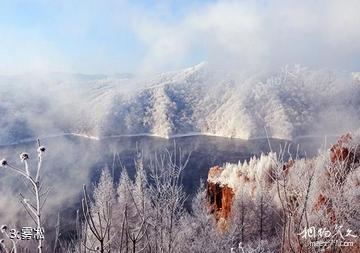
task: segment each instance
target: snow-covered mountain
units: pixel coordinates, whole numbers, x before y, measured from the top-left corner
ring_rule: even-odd
[[[165,137],[197,133],[247,139],[268,136],[277,138],[290,139],[304,135],[315,135],[336,134],[357,129],[360,125],[360,75],[356,73],[322,70],[311,70],[298,66],[285,67],[275,72],[249,73],[242,71],[236,73],[211,67],[205,62],[187,69],[143,77],[134,77],[130,75],[116,75],[112,76],[98,75],[91,76],[79,75],[52,74],[37,76],[0,76],[0,128],[0,143],[4,144],[38,136],[66,133],[75,133],[100,137],[116,135],[126,135],[147,134]]]

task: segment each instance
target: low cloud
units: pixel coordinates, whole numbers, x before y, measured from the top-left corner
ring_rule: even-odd
[[[324,67],[355,70],[359,68],[360,40],[359,19],[357,11],[360,7],[360,1],[331,1],[218,1],[189,9],[182,17],[172,22],[155,17],[154,13],[139,12],[133,15],[133,26],[138,36],[147,47],[146,55],[142,60],[140,69],[150,72],[162,70],[170,66],[177,67],[184,66],[198,55],[203,56],[210,63],[226,67],[259,69],[297,63],[313,67]]]
[[[360,19],[358,13],[360,2],[356,0],[342,1],[338,0],[300,1],[287,0],[283,1],[248,0],[238,1],[175,1],[165,0],[148,2],[123,0],[119,1],[63,1],[55,3],[47,1],[31,1],[27,4],[20,2],[0,3],[0,11],[5,21],[0,24],[0,57],[0,73],[46,72],[54,71],[97,73],[133,72],[144,73],[162,72],[193,65],[205,60],[214,65],[226,68],[260,70],[295,63],[317,68],[324,67],[351,70],[359,70],[360,48]],[[26,10],[26,16],[21,12]]]

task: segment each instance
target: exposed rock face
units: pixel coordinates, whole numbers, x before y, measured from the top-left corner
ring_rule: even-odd
[[[328,180],[332,180],[336,185],[341,186],[343,185],[348,176],[355,164],[359,164],[359,160],[360,154],[357,150],[356,145],[352,144],[353,139],[351,135],[348,133],[339,138],[339,140],[330,148],[329,152],[330,162],[331,162],[329,167],[325,174]],[[337,222],[336,212],[334,210],[333,203],[331,197],[320,191],[312,209],[314,212],[318,212],[323,209],[325,215],[332,224],[336,224]],[[356,183],[358,182],[353,182],[355,187],[360,185]]]
[[[208,202],[210,213],[214,214],[215,218],[217,221],[220,229],[225,230],[227,225],[226,226],[226,222],[231,214],[231,210],[233,203],[234,193],[233,189],[226,185],[221,185],[216,179],[220,177],[224,169],[218,166],[216,166],[211,168],[208,175],[207,190]]]
[[[333,211],[332,203],[331,199],[326,196],[322,193],[320,193],[316,201],[312,210],[312,211],[317,212],[318,212],[322,209],[326,210],[325,211],[325,214],[328,219],[332,224],[336,224],[336,215],[334,209]]]
[[[278,176],[275,172],[275,167],[282,163],[282,171],[280,172],[284,178],[290,178],[292,171],[296,166],[297,160],[290,159],[286,162],[281,163],[277,158],[276,153],[270,153],[267,155],[263,155],[259,158],[253,158],[248,162],[236,164],[226,164],[222,167],[218,166],[211,167],[208,174],[208,186],[207,190],[209,207],[211,212],[214,213],[217,220],[221,218],[227,219],[230,215],[232,202],[239,189],[247,191],[250,196],[255,196],[260,185],[264,189],[269,189],[273,186],[275,178]],[[325,175],[328,179],[332,179],[337,184],[343,184],[350,171],[350,167],[355,163],[359,163],[360,151],[357,151],[352,142],[351,134],[347,134],[340,137],[337,143],[332,146],[329,151],[330,165],[325,171]],[[335,214],[332,212],[331,201],[319,188],[318,196],[312,206],[312,211],[318,211],[324,207],[326,209],[330,219],[334,222],[336,221]],[[288,193],[288,201],[287,205],[296,208],[298,207],[298,202],[296,194]],[[302,166],[307,170],[313,170],[315,165],[313,160],[306,160]],[[360,185],[360,181],[354,183]]]
[[[222,186],[218,183],[216,183],[208,182],[207,189],[208,200],[210,212],[214,214],[217,221],[222,220],[226,220],[228,219],[231,212],[231,209],[233,201],[234,193],[232,189],[230,187],[226,186]]]
[[[301,222],[306,226],[303,219],[305,207],[307,210],[307,214],[312,216],[312,221],[319,226],[324,226],[335,227],[335,225],[344,222],[344,209],[339,211],[339,197],[344,199],[353,197],[350,192],[354,190],[354,195],[360,184],[360,152],[357,148],[359,141],[354,141],[350,134],[345,134],[329,150],[329,159],[318,159],[279,161],[275,153],[270,153],[259,158],[253,158],[246,162],[235,164],[226,164],[222,167],[216,166],[211,168],[208,175],[207,186],[208,203],[210,210],[214,215],[220,228],[224,230],[228,227],[227,223],[232,215],[233,200],[242,198],[244,191],[248,198],[254,200],[258,194],[266,193],[279,214],[288,216],[300,226]],[[301,228],[294,225],[284,224],[291,227],[293,236],[289,236],[285,245],[285,252],[291,245],[299,248],[300,252],[303,246],[299,243],[299,238],[295,236]],[[336,195],[338,191],[330,189],[342,189],[349,192],[349,195]],[[348,248],[343,252],[358,252],[359,244],[352,248]],[[277,181],[281,184],[281,189],[277,188]],[[356,205],[356,201],[351,203]],[[321,221],[318,225],[319,218]]]
[[[254,157],[248,163],[238,164],[237,165],[227,164],[223,167],[215,166],[209,169],[207,184],[207,194],[209,210],[214,216],[218,222],[220,229],[226,229],[227,225],[227,221],[230,217],[234,200],[238,190],[241,189],[246,189],[247,194],[254,197],[256,194],[258,189],[256,183],[256,181],[261,179],[264,183],[264,185],[272,184],[272,170],[275,165],[276,153],[271,153],[268,155],[263,155],[258,159]]]
[[[332,163],[342,162],[346,161],[350,161],[354,159],[354,153],[350,151],[351,147],[349,145],[352,139],[352,138],[350,134],[346,134],[341,137],[336,144],[333,145],[330,150],[330,158]]]

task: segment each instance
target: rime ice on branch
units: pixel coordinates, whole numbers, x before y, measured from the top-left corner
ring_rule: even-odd
[[[40,181],[40,174],[42,165],[42,161],[43,155],[45,151],[45,147],[40,145],[40,140],[37,141],[38,147],[37,151],[38,155],[38,162],[35,177],[31,174],[29,167],[28,161],[30,158],[27,153],[20,153],[20,160],[24,165],[24,169],[19,168],[9,163],[5,158],[0,161],[1,166],[5,169],[9,169],[14,172],[25,178],[29,183],[30,190],[34,195],[32,200],[25,197],[20,193],[21,198],[20,200],[25,210],[34,222],[36,226],[37,233],[42,233],[43,230],[42,225],[43,225],[42,218],[42,210],[43,206],[46,201],[49,191],[49,189],[44,190],[44,188]],[[38,238],[38,253],[42,253],[43,247],[43,234],[37,234]],[[13,245],[11,251],[13,252],[17,252],[16,242],[12,239]],[[4,225],[1,230],[5,231]]]

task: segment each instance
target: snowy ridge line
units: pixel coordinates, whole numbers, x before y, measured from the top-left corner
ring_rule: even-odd
[[[41,140],[55,138],[60,137],[71,136],[75,136],[80,137],[91,139],[98,140],[100,140],[98,137],[86,135],[87,134],[69,133],[61,133],[57,134],[53,134],[44,136],[41,136],[37,138],[28,138],[14,142],[6,143],[1,143],[0,146],[1,147],[11,146],[28,143],[32,142],[36,142],[38,138],[39,139]]]
[[[56,134],[43,136],[36,138],[28,138],[14,142],[6,143],[2,143],[1,142],[0,147],[4,147],[17,145],[26,143],[35,142],[37,141],[37,139],[43,140],[44,139],[49,139],[58,137],[69,136],[73,134],[67,133],[58,133],[60,134]]]
[[[293,138],[293,141],[296,141],[300,139],[311,138],[323,138],[332,137],[336,138],[340,137],[343,133],[336,133],[338,134],[334,134],[318,135],[305,135],[297,136]]]
[[[68,135],[80,137],[87,138],[87,139],[100,140],[100,138],[96,136],[86,135],[88,134],[73,133],[69,133]]]
[[[147,133],[130,134],[126,134],[112,135],[104,136],[100,139],[116,138],[117,137],[134,137],[141,136],[156,137],[166,139],[178,138],[182,137],[201,136],[210,136],[227,138],[231,138],[231,137],[209,133],[193,132],[188,132],[190,133],[179,134],[175,134],[166,136],[157,134]],[[240,139],[242,138],[237,138]]]
[[[61,77],[49,76],[50,88],[41,98],[44,102],[26,103],[26,96],[4,103],[0,109],[3,114],[1,124],[0,144],[8,145],[35,139],[25,139],[29,136],[38,136],[40,132],[46,138],[47,133],[67,133],[72,135],[96,140],[115,137],[150,136],[168,139],[189,136],[214,136],[247,140],[262,139],[268,136],[275,139],[300,141],[304,138],[318,138],[328,134],[349,132],[360,127],[359,105],[360,99],[360,90],[358,84],[354,85],[354,73],[322,70],[312,70],[299,66],[286,66],[278,71],[234,74],[226,70],[210,68],[205,62],[189,68],[132,79],[121,83],[116,79],[97,80],[85,76],[68,80],[66,75],[61,82],[56,81]],[[1,93],[11,98],[17,94],[17,89],[30,82],[32,94],[27,96],[36,96],[41,90],[42,77],[30,79],[25,76],[20,79],[0,79]],[[37,117],[36,113],[47,103],[51,106],[44,108],[44,123],[36,127],[30,120]],[[61,119],[52,108],[58,108],[65,117]],[[341,115],[343,120],[336,120],[336,115]],[[11,111],[20,111],[12,116]],[[30,107],[23,111],[25,105]]]
[[[124,134],[101,136],[94,136],[86,134],[80,133],[75,133],[69,132],[71,133],[65,133],[53,134],[39,137],[40,140],[69,136],[74,136],[93,140],[98,141],[122,137],[155,137],[165,139],[169,139],[185,137],[198,136],[204,136],[224,138],[230,139],[234,139],[246,141],[257,140],[263,140],[268,138],[266,136],[262,136],[251,138],[246,139],[238,137],[222,135],[217,134],[196,132],[191,132],[183,134],[177,134],[166,136],[155,134],[148,133],[128,134]],[[297,142],[299,139],[312,138],[338,137],[342,134],[333,134],[329,135],[306,135],[298,136],[290,140],[282,139],[285,141],[293,142]],[[28,138],[16,142],[6,143],[0,143],[0,147],[12,146],[27,143],[34,142],[39,138]],[[281,138],[269,137],[269,139],[279,139]]]
[[[179,138],[183,137],[200,136],[218,137],[232,139],[245,140],[243,141],[252,140],[257,140],[266,139],[266,137],[259,137],[246,139],[238,137],[230,137],[228,136],[209,133],[193,132],[182,134],[177,134],[166,136],[155,134],[148,133],[128,134],[109,135],[105,136],[94,136],[86,134],[78,133],[63,133],[41,136],[38,138],[29,138],[17,141],[18,142],[4,143],[0,143],[0,147],[10,146],[33,142],[37,141],[37,139],[42,139],[40,140],[55,138],[57,137],[74,136],[94,140],[99,141],[113,138],[124,137],[154,137],[166,139]],[[275,138],[269,138],[272,139],[277,139]]]
[[[58,137],[73,136],[99,141],[113,138],[124,137],[154,137],[166,139],[179,138],[183,137],[200,136],[218,137],[230,139],[235,139],[247,141],[256,140],[260,140],[267,139],[267,136],[250,138],[246,139],[238,137],[215,134],[210,133],[192,132],[182,134],[177,134],[166,136],[155,134],[148,133],[128,134],[123,134],[103,136],[94,136],[86,134],[76,133],[64,133],[42,136],[38,139],[49,139]],[[342,134],[334,134],[332,135],[305,135],[296,137],[292,140],[288,140],[284,139],[285,141],[294,142],[297,140],[304,138],[318,138],[333,137],[337,137]],[[0,147],[16,145],[31,142],[35,142],[38,138],[28,138],[16,142],[6,143],[0,143]],[[281,138],[269,137],[269,139],[279,139]]]

